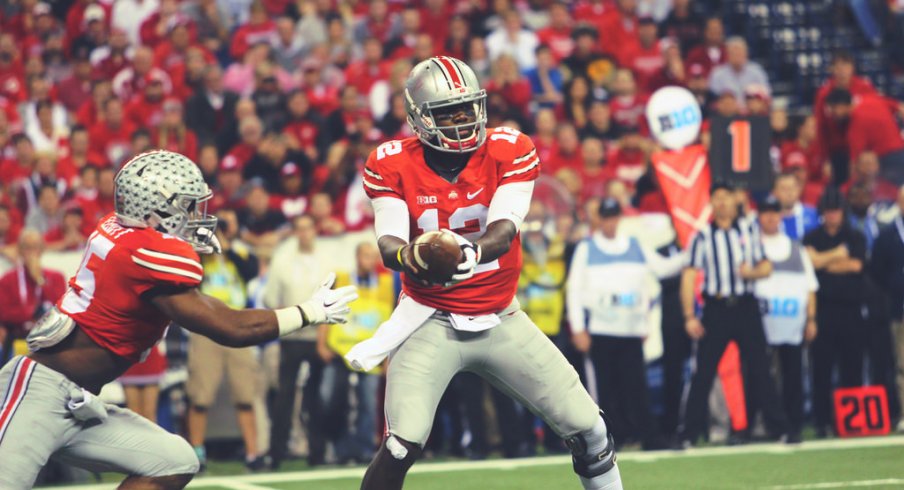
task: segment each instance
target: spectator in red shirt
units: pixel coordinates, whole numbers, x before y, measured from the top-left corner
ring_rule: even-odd
[[[310,201],[310,209],[309,214],[314,218],[319,235],[324,236],[328,236],[339,235],[345,231],[345,223],[334,214],[333,198],[327,192],[321,192],[313,194]]]
[[[896,116],[901,107],[898,101],[877,95],[865,95],[854,101],[850,91],[841,88],[832,90],[826,97],[825,103],[829,112],[837,122],[849,121],[847,133],[850,161],[855,163],[863,152],[871,151],[877,154],[881,167],[881,176],[896,185],[904,184],[904,141],[897,123]]]
[[[303,175],[303,171],[302,167],[294,162],[288,162],[281,167],[280,172],[280,177],[279,192],[275,194],[271,195],[271,207],[278,210],[290,221],[306,212],[308,205],[308,198],[305,191],[307,181]]]
[[[134,130],[132,124],[125,119],[124,114],[123,103],[115,97],[107,100],[104,105],[104,118],[88,130],[91,144],[91,151],[104,159],[103,165],[118,165],[129,152],[129,146],[131,135]]]
[[[661,70],[664,65],[662,53],[657,35],[657,27],[654,19],[650,16],[645,15],[638,18],[636,33],[637,42],[618,50],[617,58],[621,66],[631,69],[642,90],[647,90],[648,80]]]
[[[158,125],[162,121],[163,115],[163,101],[167,93],[164,87],[164,81],[162,77],[155,72],[151,72],[147,78],[145,87],[142,94],[132,98],[124,109],[128,120],[131,125],[135,127],[150,126],[152,127]]]
[[[88,236],[84,233],[84,221],[83,210],[74,203],[64,206],[64,211],[61,226],[55,229],[50,231],[44,235],[47,250],[59,252],[60,251],[81,251],[85,245]]]
[[[35,154],[34,147],[30,139],[24,134],[19,133],[14,135],[9,140],[15,150],[10,157],[0,163],[0,183],[9,190],[13,183],[30,175],[33,169],[35,160]]]
[[[56,87],[57,100],[71,113],[75,113],[84,101],[90,98],[92,86],[91,80],[92,70],[92,66],[89,59],[85,56],[79,56],[73,62],[72,75],[59,83]]]
[[[27,97],[24,79],[24,69],[21,58],[20,51],[14,37],[10,34],[0,34],[0,95],[16,103],[24,101]]]
[[[197,138],[193,131],[185,126],[183,114],[183,104],[178,98],[166,98],[163,104],[163,118],[158,127],[152,127],[152,138],[154,147],[179,153],[193,161],[197,161],[198,151],[198,143]]]
[[[275,24],[268,15],[263,3],[259,0],[256,0],[251,3],[249,21],[237,29],[233,35],[229,50],[230,56],[234,59],[242,59],[246,51],[252,46],[259,43],[275,44],[274,42],[278,38]]]
[[[618,69],[612,87],[614,96],[611,100],[612,119],[617,129],[620,133],[628,131],[645,131],[645,110],[647,98],[646,94],[640,94],[631,71],[626,69]]]
[[[86,195],[78,201],[84,213],[84,226],[83,230],[86,235],[92,232],[101,218],[114,211],[115,207],[114,196],[114,179],[117,171],[111,167],[105,167],[98,170],[97,179],[97,191],[93,196]]]
[[[111,33],[109,41],[107,45],[96,49],[91,54],[92,63],[97,73],[94,73],[95,79],[111,79],[121,71],[127,68],[131,63],[129,54],[130,48],[128,35],[123,31],[115,28]]]
[[[866,191],[871,198],[870,202],[879,202],[888,203],[893,202],[897,199],[899,192],[899,186],[893,184],[886,180],[880,176],[880,163],[876,153],[868,151],[861,153],[852,170],[851,178],[844,184],[840,188],[843,193],[847,195],[853,188],[857,187]]]
[[[389,11],[387,0],[373,0],[369,3],[366,16],[358,22],[354,29],[354,37],[355,41],[360,42],[369,37],[373,37],[378,39],[383,42],[387,42],[391,39],[392,33],[394,16]]]
[[[79,175],[82,168],[89,164],[99,166],[104,163],[89,153],[90,143],[88,130],[86,127],[76,124],[72,129],[68,141],[68,149],[66,156],[62,157],[58,160],[57,171],[57,175],[68,182],[70,188],[75,186],[79,179]]]
[[[191,21],[188,17],[180,14],[174,17],[169,23],[166,30],[166,38],[155,47],[154,52],[155,58],[154,65],[166,71],[170,71],[178,65],[184,63],[188,49],[193,46],[203,49],[199,45],[195,44],[195,40],[192,38]],[[208,60],[210,63],[215,61],[212,56]]]
[[[613,177],[625,183],[628,188],[633,190],[638,180],[646,173],[649,141],[642,136],[635,130],[631,130],[621,136],[617,144],[613,145],[607,156],[607,169],[611,172]]]
[[[10,352],[11,341],[16,338],[24,338],[34,324],[65,292],[66,284],[65,277],[61,273],[41,267],[41,257],[45,246],[39,231],[26,229],[18,236],[17,257],[15,266],[0,278],[0,335],[3,339],[4,352]]]
[[[154,57],[153,52],[148,46],[140,46],[135,49],[131,65],[117,73],[112,82],[114,92],[121,100],[129,100],[142,93],[150,80],[158,79],[162,81],[165,92],[169,93],[172,89],[172,82],[168,73],[153,65]]]
[[[393,61],[399,59],[412,57],[416,46],[418,35],[422,32],[421,11],[412,5],[408,5],[399,15],[398,29],[394,29],[391,39],[385,43],[385,57]],[[368,59],[367,51],[367,39],[363,41],[364,55]],[[375,39],[379,45],[384,46],[384,43],[375,38],[367,38],[370,39]],[[428,34],[431,45],[434,41],[434,38]],[[443,23],[449,22],[446,19]]]
[[[363,47],[363,57],[358,61],[353,62],[348,65],[345,70],[346,83],[354,86],[360,94],[367,96],[370,92],[372,86],[379,81],[388,79],[389,73],[389,67],[384,60],[383,45],[377,38],[369,38],[364,40]],[[416,10],[410,9],[405,12],[417,12]]]
[[[688,52],[686,63],[689,65],[698,64],[704,69],[704,76],[708,77],[712,68],[726,62],[727,55],[725,44],[724,26],[720,17],[712,17],[707,19],[704,31],[704,35],[703,44],[695,47]]]
[[[446,0],[424,0],[424,5],[420,12],[421,26],[430,26],[426,31],[431,37],[435,46],[443,46],[448,39],[451,26],[449,20],[453,15],[453,9]]]
[[[235,159],[230,159],[224,158],[220,163],[216,178],[216,191],[210,202],[209,207],[212,212],[221,209],[226,208],[237,209],[241,203],[240,191],[243,181],[240,167]]]
[[[638,33],[637,0],[616,0],[616,10],[602,22],[599,28],[601,44],[604,51],[608,52],[618,58],[619,53],[636,49],[638,42]]]
[[[0,203],[0,257],[4,257],[10,260],[14,260],[16,255],[15,250],[15,244],[17,240],[21,229],[21,225],[15,222],[12,215],[13,211],[7,204]]]
[[[816,118],[811,114],[805,118],[797,130],[796,138],[783,144],[781,148],[781,165],[782,169],[802,167],[805,171],[805,181],[824,185],[828,183],[831,167],[826,167],[821,159],[816,140]]]
[[[298,90],[290,94],[288,100],[289,120],[283,130],[288,147],[293,150],[304,152],[312,162],[320,162],[320,151],[318,147],[322,119],[321,115],[311,108],[307,95],[304,91]]]
[[[502,54],[495,61],[493,67],[493,77],[484,85],[488,95],[499,94],[506,105],[504,113],[514,111],[526,116],[532,96],[532,91],[529,81],[522,75],[514,58],[506,54]]]
[[[670,39],[663,39],[660,43],[662,52],[663,64],[659,71],[652,76],[648,81],[644,91],[650,95],[660,88],[667,86],[688,86],[689,73],[682,57],[679,45]],[[702,71],[702,67],[696,65],[699,69],[697,75]]]
[[[159,8],[158,12],[150,15],[141,25],[139,29],[141,44],[149,47],[153,49],[162,42],[164,41],[169,27],[172,23],[176,22],[180,15],[178,0],[160,0]]]
[[[549,46],[556,63],[560,62],[572,54],[575,43],[572,37],[572,25],[573,21],[570,13],[569,13],[567,4],[560,2],[556,2],[549,6],[549,24],[544,28],[537,31],[537,36],[541,44]]]
[[[574,7],[573,16],[576,19],[580,19],[581,22],[586,22],[594,25],[597,29],[601,27],[605,20],[617,12],[614,0],[579,0]]]
[[[314,59],[309,59],[304,62],[301,67],[303,75],[302,84],[302,88],[307,94],[312,107],[319,113],[323,115],[330,114],[339,107],[339,89],[337,85],[325,80],[323,75],[324,67],[321,61]]]
[[[259,118],[253,115],[241,118],[238,123],[239,129],[240,142],[229,151],[224,157],[224,162],[229,160],[235,163],[241,172],[257,151],[262,140],[263,132],[263,126]]]
[[[573,124],[565,122],[559,125],[557,129],[557,145],[548,160],[543,162],[541,171],[550,175],[556,175],[560,169],[566,169],[577,170],[582,166],[583,160],[578,132]]]
[[[544,166],[548,165],[549,160],[556,150],[557,145],[556,138],[556,130],[557,122],[555,113],[552,109],[544,108],[538,111],[535,117],[535,132],[531,137],[537,151],[537,155]]]
[[[104,108],[105,102],[114,96],[110,80],[100,79],[92,81],[91,94],[90,98],[83,101],[75,115],[75,119],[77,123],[89,128],[101,121]]]
[[[834,183],[839,184],[847,180],[851,161],[847,132],[847,122],[837,120],[830,115],[825,103],[827,95],[837,88],[846,90],[850,92],[854,101],[863,96],[878,94],[868,78],[856,76],[854,60],[850,53],[844,52],[838,52],[834,54],[830,68],[830,78],[821,86],[816,95],[813,112],[816,118],[817,130],[817,145],[821,153],[820,158],[831,161]]]
[[[586,202],[588,199],[605,197],[606,183],[613,178],[613,172],[607,167],[605,159],[605,150],[602,142],[594,138],[586,138],[581,145],[582,165],[578,170],[582,185],[581,193],[579,199],[581,203]]]

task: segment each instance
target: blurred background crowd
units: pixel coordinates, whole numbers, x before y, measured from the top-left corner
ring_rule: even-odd
[[[410,136],[402,88],[412,65],[437,54],[460,58],[475,70],[488,94],[488,126],[510,125],[532,136],[543,165],[537,200],[525,225],[522,305],[584,374],[586,360],[570,339],[563,289],[574,245],[598,225],[601,201],[613,198],[623,216],[644,222],[669,211],[649,161],[656,147],[645,120],[646,100],[660,86],[688,87],[703,108],[702,144],[709,144],[709,116],[767,115],[772,129],[770,154],[785,231],[796,241],[821,224],[815,207],[827,188],[840,189],[849,226],[864,237],[867,254],[897,215],[898,185],[879,178],[879,167],[904,161],[900,124],[904,108],[893,96],[904,93],[904,2],[820,0],[805,2],[718,0],[423,0],[415,3],[389,0],[11,0],[0,5],[0,264],[0,335],[3,361],[48,305],[62,294],[68,274],[99,218],[113,211],[113,179],[119,166],[138,153],[157,148],[181,152],[198,163],[215,194],[209,206],[219,216],[224,255],[206,258],[203,290],[235,305],[286,306],[311,293],[322,271],[338,270],[363,290],[350,328],[307,332],[279,343],[236,352],[171,329],[163,348],[122,380],[121,400],[144,415],[186,435],[203,458],[206,439],[238,440],[248,466],[261,469],[265,453],[274,463],[304,455],[311,465],[368,460],[381,433],[381,373],[351,373],[340,355],[390,315],[399,279],[383,269],[371,235],[372,211],[360,184],[364,159],[382,141]],[[455,380],[441,406],[429,448],[432,453],[484,457],[496,449],[511,457],[563,449],[541,423],[476,377],[464,373]],[[891,300],[868,304],[855,361],[867,364],[853,384],[888,382],[890,399],[897,399],[889,330],[901,319],[904,273],[880,263],[859,273]],[[663,375],[662,359],[648,367],[653,414],[661,417],[660,436],[675,432],[689,353],[671,347],[690,343],[682,329],[665,331],[666,318],[679,317],[676,276],[662,282],[662,342],[678,375]],[[640,427],[620,440],[660,446]],[[754,212],[759,197],[738,193],[744,212]],[[225,373],[232,402],[219,389]],[[890,400],[895,420],[901,410]],[[221,405],[236,408],[224,416]]]

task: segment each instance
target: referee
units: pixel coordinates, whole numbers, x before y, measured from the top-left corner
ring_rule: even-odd
[[[758,228],[738,216],[738,207],[732,186],[723,182],[715,182],[710,193],[713,222],[699,231],[691,243],[690,266],[682,273],[681,298],[686,330],[689,336],[697,341],[696,368],[692,378],[685,414],[682,442],[685,446],[693,445],[704,430],[707,411],[707,402],[718,364],[729,341],[736,341],[747,367],[748,378],[745,384],[755,398],[760,401],[766,421],[776,436],[787,431],[787,422],[768,368],[765,337],[758,304],[753,294],[754,281],[771,275],[772,265],[765,257]],[[697,277],[700,272],[704,273],[703,294],[704,303],[702,318],[698,318],[695,309],[695,288]]]

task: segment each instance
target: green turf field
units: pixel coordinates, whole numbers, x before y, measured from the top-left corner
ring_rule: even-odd
[[[904,489],[904,435],[881,438],[809,442],[797,447],[774,444],[706,448],[677,452],[626,452],[620,456],[619,464],[625,488],[632,489],[764,489],[783,490],[868,488],[873,489]],[[510,490],[537,490],[580,489],[566,456],[509,460],[435,462],[421,462],[413,468],[406,482],[406,490],[444,490],[467,489]],[[190,487],[208,490],[336,490],[358,489],[363,468],[340,468],[233,476],[220,476],[239,469],[237,465],[213,465],[208,476],[196,479]],[[110,484],[73,487],[82,490],[96,490],[113,488]]]

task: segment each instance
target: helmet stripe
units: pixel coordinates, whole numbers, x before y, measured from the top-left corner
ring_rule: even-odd
[[[454,63],[448,58],[443,56],[437,58],[445,68],[449,75],[454,86],[453,88],[457,88],[465,86],[463,79]]]
[[[449,89],[453,89],[452,79],[446,68],[441,61],[440,62],[438,58],[434,58],[430,61],[432,61],[438,66],[446,81]]]

